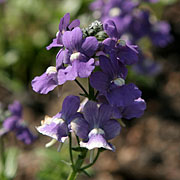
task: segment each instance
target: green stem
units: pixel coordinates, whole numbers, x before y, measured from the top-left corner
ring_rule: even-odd
[[[70,158],[72,165],[73,170],[74,168],[74,164],[72,152],[72,141],[71,132],[69,135],[69,150]]]
[[[78,85],[83,91],[88,98],[89,96],[89,95],[86,90],[76,78],[75,81]]]
[[[126,127],[126,124],[121,120],[123,119],[118,119],[119,122],[122,127]]]
[[[75,180],[77,176],[78,172],[76,171],[72,171],[69,175],[68,180]]]
[[[83,167],[80,169],[81,171],[86,169],[92,166],[93,165],[94,165],[98,158],[100,153],[100,152],[99,148],[95,158],[94,159],[92,163],[88,164],[88,165]]]
[[[81,153],[82,154],[78,155],[78,158],[74,166],[74,167],[71,172],[68,178],[68,180],[76,180],[76,178],[78,174],[80,171],[80,169],[83,163],[87,153],[87,150],[86,149],[82,149]]]
[[[94,97],[94,99],[95,101],[99,93],[99,91],[97,91]]]
[[[1,162],[2,168],[2,172],[4,175],[5,165],[5,155],[4,142],[3,137],[1,137],[0,140],[0,152]]]
[[[91,87],[90,83],[90,79],[88,77],[88,81],[89,91],[89,100],[93,100],[94,96],[94,88]]]
[[[80,141],[78,136],[76,134],[76,138],[79,148],[80,146]]]

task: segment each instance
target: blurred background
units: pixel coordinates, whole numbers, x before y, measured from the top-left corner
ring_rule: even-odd
[[[52,116],[60,111],[63,98],[70,94],[78,95],[81,90],[77,86],[74,82],[69,82],[64,85],[62,94],[59,98],[57,95],[57,89],[47,95],[40,95],[34,92],[31,87],[31,82],[34,77],[43,73],[48,66],[55,64],[55,58],[59,48],[54,48],[49,51],[46,50],[46,46],[49,45],[57,32],[60,19],[65,13],[70,12],[72,20],[76,18],[80,19],[81,23],[81,27],[86,27],[94,20],[91,12],[89,6],[92,0],[4,0],[0,0],[0,102],[2,107],[5,108],[14,100],[18,100],[24,105],[23,117],[26,122],[34,134],[38,135],[38,139],[31,145],[25,145],[16,139],[12,133],[8,134],[5,139],[5,145],[7,149],[12,149],[12,153],[16,154],[15,159],[10,161],[17,163],[11,163],[10,169],[17,169],[17,174],[11,179],[18,180],[55,180],[66,179],[70,169],[61,160],[68,160],[67,144],[63,146],[61,153],[57,152],[57,146],[47,149],[43,146],[50,141],[50,138],[38,134],[35,128],[46,115]],[[140,42],[142,46],[147,47],[146,53],[156,61],[160,65],[161,69],[156,75],[142,75],[130,70],[129,81],[136,83],[143,93],[142,97],[147,101],[147,110],[142,118],[129,120],[124,120],[126,127],[122,129],[121,134],[113,142],[117,148],[115,153],[108,151],[102,153],[95,166],[89,170],[92,177],[88,178],[82,175],[78,179],[101,180],[180,180],[180,77],[180,2],[175,0],[162,0],[157,3],[148,5],[159,20],[165,20],[170,24],[173,41],[163,48],[158,48],[153,46],[150,41],[146,40]],[[84,80],[79,80],[85,85]]]

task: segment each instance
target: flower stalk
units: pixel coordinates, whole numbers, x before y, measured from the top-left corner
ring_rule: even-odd
[[[0,151],[1,163],[0,161],[2,169],[1,172],[3,177],[4,176],[5,164],[6,158],[5,160],[6,156],[5,158],[5,151],[4,142],[3,135],[0,139]]]

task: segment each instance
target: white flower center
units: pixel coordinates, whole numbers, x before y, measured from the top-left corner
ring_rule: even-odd
[[[115,85],[116,84],[117,86],[121,86],[125,84],[125,80],[121,78],[118,78],[113,81]]]
[[[52,118],[46,115],[44,119],[45,120],[41,120],[41,125],[50,124],[51,122],[51,120]]]
[[[80,52],[76,52],[74,53],[70,56],[70,60],[71,62],[79,58],[80,54]]]
[[[55,66],[51,66],[47,68],[46,73],[47,74],[57,73],[57,70]]]
[[[93,135],[101,134],[105,134],[104,130],[103,130],[100,128],[95,128],[91,130],[88,136],[91,137]]]
[[[57,124],[61,124],[65,122],[62,118],[56,118],[52,120],[54,121],[53,122]]]
[[[57,38],[59,34],[59,30],[56,34],[56,36]]]
[[[121,9],[117,7],[112,8],[109,12],[109,14],[111,17],[115,17],[120,15],[121,13]]]
[[[48,125],[52,123],[50,122],[53,122],[57,124],[61,124],[65,121],[61,118],[53,118],[46,115],[44,120],[41,121],[41,125],[46,125],[47,124]]]

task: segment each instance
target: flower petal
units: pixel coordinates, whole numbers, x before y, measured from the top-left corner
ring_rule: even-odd
[[[138,60],[138,55],[137,46],[131,45],[119,45],[118,48],[119,49],[118,53],[118,57],[122,63],[126,65],[130,65],[135,64]]]
[[[11,116],[9,117],[3,121],[3,129],[7,130],[5,131],[10,131],[15,129],[17,124],[21,119],[21,117],[17,116]]]
[[[115,24],[114,21],[113,21],[109,19],[103,23],[103,26],[105,31],[108,35],[109,37],[114,38],[117,40],[120,38]]]
[[[107,74],[106,74],[102,72],[99,71],[94,73],[90,76],[90,82],[91,86],[101,92],[106,92],[108,88],[110,83],[110,79]]]
[[[94,60],[92,57],[88,62],[84,62],[74,61],[72,64],[73,67],[76,62],[77,69],[78,77],[82,78],[86,78],[90,76],[90,75],[94,69],[95,68],[94,64]]]
[[[101,56],[99,57],[100,65],[100,66],[103,72],[109,75],[109,77],[113,79],[114,75],[116,72],[114,72],[113,64],[109,58],[105,56]]]
[[[102,148],[114,151],[114,149],[112,145],[106,141],[106,139],[100,134],[95,134],[97,135],[93,135],[90,137],[88,142],[80,142],[80,147],[82,147],[86,148],[90,150],[97,148]]]
[[[107,93],[106,97],[109,102],[112,106],[126,106],[134,102],[134,100],[140,97],[141,95],[141,91],[132,83],[125,85],[112,89],[110,92]]]
[[[88,124],[89,122],[90,128],[91,129],[95,128],[94,127],[94,124],[95,126],[98,122],[97,123],[98,115],[98,110],[97,103],[92,101],[88,101],[85,105],[83,109],[83,112],[85,120],[87,120]]]
[[[71,122],[71,128],[75,133],[78,137],[86,140],[88,137],[89,129],[89,125],[87,121],[85,119],[81,118],[77,118]]]
[[[49,123],[46,123],[38,127],[37,128],[38,132],[44,135],[48,136],[57,140],[61,142],[63,142],[62,138],[67,137],[68,135],[69,130],[67,125],[66,122],[61,121],[60,123],[58,120],[58,119],[53,117]]]
[[[58,42],[58,37],[57,37],[55,38],[54,38],[52,43],[45,48],[48,50],[49,50],[54,47],[63,47],[63,44]]]
[[[84,55],[85,53],[88,57],[92,57],[97,49],[98,47],[98,42],[96,38],[94,37],[87,37],[84,41],[81,48],[82,48]]]
[[[59,29],[62,33],[63,30],[66,31],[70,21],[70,14],[68,13],[66,13],[63,18],[61,18],[59,26]]]
[[[65,47],[69,50],[73,52],[79,51],[82,44],[83,38],[83,34],[80,28],[78,27],[77,27],[71,31],[66,31],[63,35],[62,40]]]
[[[39,93],[42,94],[46,94],[54,89],[58,84],[57,77],[57,73],[55,73],[47,74],[46,72],[44,73],[40,76],[35,77],[32,81],[32,87],[34,91]]]
[[[61,114],[62,112],[62,118],[67,122],[71,117],[72,116],[76,113],[77,113],[77,111],[80,105],[80,98],[77,96],[76,96],[70,95],[72,96],[68,96],[64,99],[63,103],[62,108]]]
[[[56,57],[56,68],[59,69],[60,69],[63,63],[68,64],[70,63],[70,58],[68,50],[65,50],[61,49],[58,53]]]
[[[138,118],[142,116],[144,112],[144,111],[146,108],[146,104],[144,100],[140,98],[137,99],[131,104],[130,105],[125,107],[122,113],[123,114],[123,118],[129,119],[134,118]]]
[[[21,141],[26,144],[32,144],[35,140],[37,137],[33,135],[27,127],[20,125],[19,125],[16,130],[15,129],[17,139]]]
[[[71,30],[76,27],[79,27],[80,25],[80,20],[76,19],[72,21],[68,27],[69,30]]]
[[[102,104],[99,108],[99,112],[98,121],[99,119],[101,126],[103,124],[110,119],[111,115],[112,117],[113,109],[111,108],[112,107],[106,104]]]
[[[120,125],[118,121],[113,119],[111,119],[107,121],[103,124],[103,131],[104,129],[106,139],[108,140],[112,139],[118,135],[119,135],[121,129]]]

